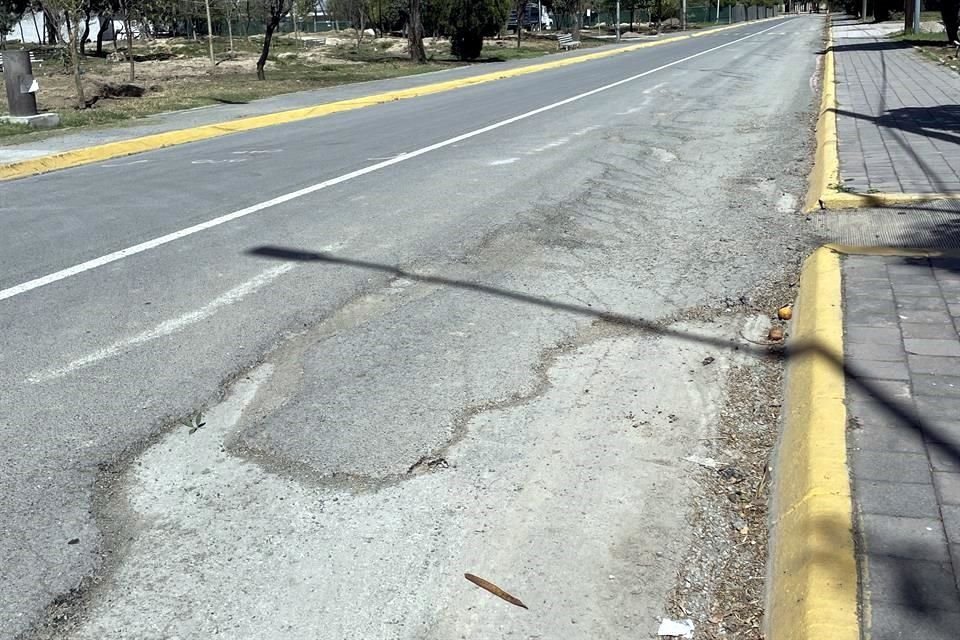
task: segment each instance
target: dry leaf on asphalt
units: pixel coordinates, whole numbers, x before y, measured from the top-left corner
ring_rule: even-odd
[[[516,606],[526,609],[529,609],[522,601],[501,589],[501,588],[490,582],[479,577],[469,573],[465,573],[464,576],[467,580],[508,602]]]

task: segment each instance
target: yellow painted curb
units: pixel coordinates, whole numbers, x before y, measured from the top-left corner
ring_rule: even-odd
[[[563,67],[631,52],[641,49],[680,41],[760,22],[783,19],[786,15],[745,23],[741,23],[708,29],[663,40],[640,43],[610,50],[563,58],[557,60],[465,78],[313,106],[162,133],[78,149],[36,158],[0,165],[0,181],[23,177],[197,141],[209,139],[244,131],[320,117],[386,103],[445,92],[461,88]]]
[[[845,432],[846,422],[844,376],[840,365],[843,359],[840,255],[828,248],[820,248],[804,263],[792,329],[784,423],[775,467],[766,627],[768,640],[860,640],[857,569],[854,551],[851,492],[848,475]]]
[[[892,257],[924,257],[928,258],[939,257],[960,257],[960,250],[954,249],[940,249],[878,246],[866,246],[835,244],[824,245],[831,250],[844,255],[858,255]]]
[[[808,193],[804,208],[807,212],[828,206],[824,199],[832,195],[839,182],[839,166],[836,117],[836,90],[835,67],[832,36],[830,28],[830,20],[828,15],[827,20],[827,42],[823,65],[820,112],[816,128],[816,148],[813,168],[810,175]]]
[[[955,200],[960,199],[960,193],[932,193],[928,194],[912,193],[868,193],[844,192],[829,188],[820,195],[819,199],[824,209],[866,208],[914,204],[939,200]],[[818,208],[817,202],[813,202],[813,209]],[[808,211],[811,204],[808,199]]]
[[[816,148],[813,167],[809,179],[809,186],[804,208],[805,212],[820,210],[866,208],[913,204],[947,199],[951,200],[960,199],[960,193],[866,193],[842,191],[841,186],[838,150],[837,109],[835,63],[829,15],[827,21],[827,41],[823,67],[820,111],[816,128]]]

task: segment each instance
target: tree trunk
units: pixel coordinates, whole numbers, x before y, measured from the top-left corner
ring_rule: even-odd
[[[946,30],[946,34],[948,42],[953,43],[957,41],[958,37],[958,11],[960,11],[960,2],[957,0],[941,0],[941,16]]]
[[[526,0],[517,0],[516,6],[517,20],[517,49],[521,49],[522,26],[523,16],[526,5]]]
[[[129,9],[128,8],[124,16],[124,28],[126,33],[127,43],[127,55],[129,63],[129,81],[134,83],[135,77],[135,64],[133,50],[133,38],[130,20]]]
[[[42,45],[44,39],[44,35],[39,28],[36,19],[36,12],[32,7],[31,9],[32,19],[37,37]]]
[[[571,31],[574,40],[580,40],[580,34],[582,15],[582,9],[580,0],[577,0],[574,4],[573,10],[574,14],[574,19]]]
[[[84,92],[81,79],[80,56],[77,47],[77,39],[78,29],[72,28],[69,19],[69,14],[67,14],[67,18],[68,38],[69,42],[68,46],[70,55],[72,68],[77,94],[77,109],[86,109],[86,104]],[[74,22],[76,22],[79,15],[74,15]]]
[[[890,20],[890,7],[887,0],[876,0],[875,4],[874,13],[875,21],[880,22]]]
[[[79,50],[82,57],[86,55],[85,47],[89,36],[90,30],[89,21],[90,23],[90,12],[88,8],[83,10],[84,23],[83,30],[80,36]]]
[[[275,21],[271,18],[270,22],[266,25],[262,50],[256,66],[258,80],[265,80],[265,73],[264,69],[269,53],[269,51],[273,34],[279,22],[279,18]]]
[[[48,44],[54,45],[60,42],[59,25],[52,13],[47,7],[43,7],[44,23]]]
[[[103,39],[107,28],[112,25],[112,16],[106,16],[100,13],[98,17],[99,25],[96,42],[96,54],[99,58],[103,56]]]
[[[423,33],[422,12],[421,8],[422,0],[410,0],[409,5],[409,17],[407,33],[408,39],[408,46],[411,60],[419,64],[425,64],[427,60],[425,49],[423,43]]]
[[[904,33],[909,34],[913,34],[913,22],[914,4],[913,0],[906,0],[904,8]]]

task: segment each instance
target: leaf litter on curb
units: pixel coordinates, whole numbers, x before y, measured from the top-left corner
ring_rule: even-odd
[[[203,419],[202,412],[197,412],[192,416],[188,422],[182,422],[181,424],[188,429],[188,433],[192,435],[194,433],[199,429],[203,427],[206,423]]]
[[[528,609],[528,607],[520,600],[502,589],[496,585],[484,579],[469,573],[465,573],[464,576],[468,581],[508,602],[518,607]]]

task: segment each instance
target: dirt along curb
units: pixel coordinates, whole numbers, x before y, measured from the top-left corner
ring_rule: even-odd
[[[597,52],[563,58],[474,76],[308,107],[283,111],[133,138],[0,165],[0,181],[14,179],[198,141],[229,135],[234,133],[305,120],[391,102],[425,96],[562,67],[614,56],[642,49],[685,40],[757,23],[784,19],[788,14],[746,23],[740,23],[713,28],[661,40],[645,42]]]
[[[809,257],[803,266],[788,352],[785,406],[782,430],[774,464],[766,612],[766,637],[770,640],[858,640],[861,636],[858,609],[858,578],[853,536],[852,501],[847,462],[846,439],[845,379],[842,368],[843,350],[840,254],[825,246]]]

